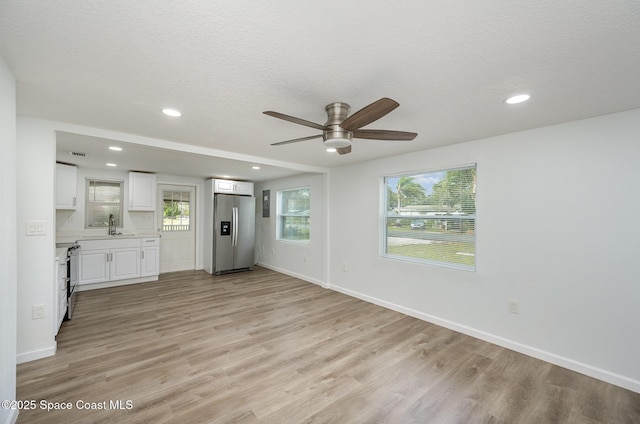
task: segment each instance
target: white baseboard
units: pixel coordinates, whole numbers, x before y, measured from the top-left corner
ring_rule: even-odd
[[[16,357],[16,363],[18,364],[32,361],[55,355],[57,348],[57,341],[52,346],[45,348],[32,351],[28,352],[18,353]]]
[[[156,281],[160,278],[157,276],[149,276],[151,277],[146,277],[130,279],[111,281],[104,282],[98,283],[91,283],[79,284],[78,289],[80,291],[85,291],[113,287],[125,285],[141,283],[148,282]]]
[[[309,282],[323,287],[327,288],[327,285],[323,282],[319,280],[300,274],[284,269],[279,268],[265,263],[257,262],[256,265],[278,272],[287,275]]]
[[[547,362],[606,382],[640,394],[640,381],[636,380],[605,370],[564,357],[530,346],[523,344],[470,327],[395,304],[372,297],[355,291],[330,284],[328,288],[342,293],[415,318],[435,324],[472,337],[492,343],[497,345]]]

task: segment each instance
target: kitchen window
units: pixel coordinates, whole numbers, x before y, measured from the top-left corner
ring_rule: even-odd
[[[291,241],[308,242],[310,239],[310,189],[307,187],[294,189],[278,191],[277,195],[278,213],[278,239]]]
[[[109,216],[113,215],[116,227],[122,227],[123,201],[123,181],[109,180],[86,179],[86,199],[85,228],[100,228],[109,226]]]
[[[459,168],[384,177],[383,252],[383,256],[393,258],[446,266],[470,270],[475,270],[476,239],[475,235],[476,213],[476,165]]]

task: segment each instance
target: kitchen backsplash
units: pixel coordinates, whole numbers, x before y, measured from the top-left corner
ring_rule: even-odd
[[[58,242],[65,241],[74,241],[68,239],[75,239],[85,236],[90,236],[107,234],[108,228],[100,228],[84,229],[84,217],[82,211],[60,210],[56,210],[56,239]],[[158,230],[155,224],[156,216],[156,212],[129,212],[124,210],[124,226],[116,228],[118,232],[140,234],[156,234]]]

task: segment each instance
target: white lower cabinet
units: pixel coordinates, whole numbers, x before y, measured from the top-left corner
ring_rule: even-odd
[[[81,245],[81,249],[79,255],[79,284],[88,284],[108,281],[110,276],[109,257],[110,250],[106,249],[98,249],[88,250]]]
[[[159,259],[160,255],[159,250],[159,237],[153,237],[155,238],[141,239],[141,276],[144,277],[148,276],[159,275]]]
[[[158,276],[159,250],[159,244],[157,236],[146,239],[135,238],[78,241],[81,247],[79,257],[79,285],[131,279],[154,276]],[[156,246],[148,246],[142,243],[148,239],[156,241]]]
[[[129,248],[111,249],[110,254],[110,281],[140,277],[140,247],[135,248]]]

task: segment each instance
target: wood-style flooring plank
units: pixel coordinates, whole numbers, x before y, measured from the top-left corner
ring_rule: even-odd
[[[21,410],[17,423],[250,423],[487,423],[640,423],[640,395],[459,333],[257,266],[254,271],[215,277],[199,270],[165,274],[156,282],[80,292],[73,320],[64,323],[58,337],[57,355],[17,366],[17,399],[72,403],[71,410]],[[81,409],[82,402],[106,405],[106,409]],[[123,401],[123,409],[110,408],[110,401]]]

